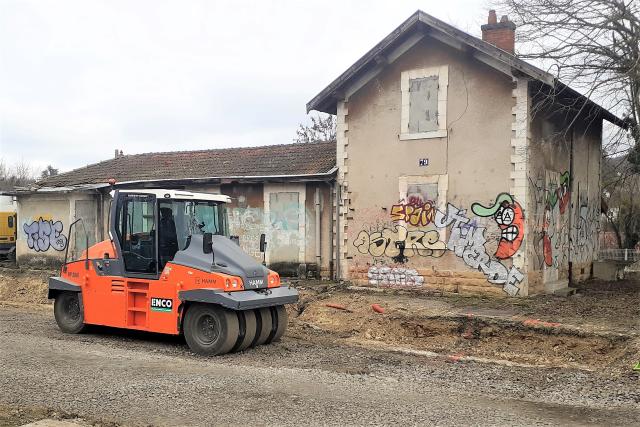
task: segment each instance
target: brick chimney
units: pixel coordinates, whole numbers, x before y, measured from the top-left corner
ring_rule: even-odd
[[[507,15],[503,15],[498,23],[497,19],[496,10],[489,10],[488,23],[481,26],[483,40],[499,48],[512,54],[515,54],[515,31],[516,27],[514,23],[510,21]]]

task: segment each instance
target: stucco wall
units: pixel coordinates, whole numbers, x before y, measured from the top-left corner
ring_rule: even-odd
[[[509,192],[511,185],[511,162],[512,108],[514,104],[511,79],[485,65],[468,58],[456,51],[429,38],[425,38],[349,99],[343,109],[346,132],[338,149],[339,163],[342,149],[345,159],[344,180],[347,190],[346,223],[346,263],[348,267],[343,276],[361,284],[380,286],[411,286],[452,291],[478,290],[482,292],[502,294],[506,283],[510,294],[517,294],[518,272],[513,272],[510,258],[496,259],[500,230],[494,218],[475,215],[471,210],[473,202],[491,206],[500,193]],[[442,138],[401,140],[401,75],[403,71],[438,68],[447,67],[448,81],[446,104],[447,136]],[[430,209],[427,205],[425,219],[411,222],[410,216],[402,217],[411,201],[407,199],[407,186],[413,183],[437,182],[439,196]],[[398,259],[399,250],[395,246],[395,240],[404,241],[406,260]],[[420,166],[420,159],[428,159],[428,166]]]
[[[230,234],[239,236],[241,248],[261,262],[264,257],[259,250],[259,240],[262,233],[267,234],[267,263],[283,274],[298,274],[301,263],[303,272],[310,271],[315,275],[319,272],[325,277],[329,277],[331,258],[331,230],[332,210],[331,187],[326,184],[311,183],[245,184],[234,183],[221,185],[200,185],[184,189],[190,191],[228,194],[232,199],[228,207]],[[76,192],[72,193],[24,195],[19,196],[19,228],[17,247],[18,262],[22,264],[39,265],[55,265],[64,261],[64,250],[69,239],[69,226],[76,218],[76,201],[88,201],[91,205],[80,203],[84,209],[90,209],[94,219],[93,224],[87,224],[91,234],[91,243],[108,238],[109,213],[111,198],[106,192],[102,199],[102,209],[99,208],[101,198],[95,193]],[[321,258],[316,257],[315,208],[315,188],[320,190]],[[277,200],[278,193],[285,193],[285,197],[295,199],[296,203],[284,203],[271,202],[272,192]],[[29,241],[25,226],[35,239]],[[295,230],[289,226],[295,223]]]
[[[574,129],[568,129],[567,119],[547,111],[540,111],[533,116],[530,150],[529,187],[529,213],[528,278],[532,293],[549,292],[567,286],[569,279],[569,266],[571,262],[573,272],[572,281],[579,281],[591,277],[592,263],[597,258],[601,200],[600,186],[601,138],[602,130],[601,121],[585,118],[577,121]],[[573,168],[571,168],[570,153],[573,144]]]
[[[73,193],[53,194],[49,193],[26,196],[19,196],[17,200],[18,220],[18,235],[16,249],[17,260],[19,264],[24,265],[56,266],[64,262],[65,250],[69,242],[69,227],[76,219],[76,201],[84,201],[93,204],[97,210],[97,195],[85,193]],[[94,220],[93,224],[86,224],[91,239],[94,243],[99,236],[97,224]],[[70,238],[75,239],[75,232]],[[73,240],[70,247],[74,247]]]

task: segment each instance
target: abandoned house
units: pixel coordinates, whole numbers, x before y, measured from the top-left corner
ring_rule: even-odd
[[[46,179],[31,188],[16,192],[20,231],[16,254],[20,263],[60,263],[69,239],[65,231],[76,218],[85,218],[92,241],[106,238],[106,216],[111,188],[171,188],[231,195],[230,229],[247,252],[259,258],[259,234],[267,234],[266,264],[282,274],[309,274],[348,280],[359,285],[415,288],[454,292],[520,296],[565,290],[570,283],[590,277],[597,256],[601,209],[601,164],[603,120],[624,127],[622,120],[557,80],[553,76],[515,57],[515,25],[504,16],[499,22],[493,10],[482,30],[482,41],[423,12],[417,11],[309,102],[306,109],[337,115],[337,142],[118,156],[112,159]]]
[[[565,290],[569,283],[589,278],[597,253],[601,206],[600,168],[603,120],[624,127],[620,119],[557,80],[553,76],[515,57],[515,26],[505,15],[499,22],[494,10],[490,12],[480,40],[418,10],[310,101],[306,109],[337,115],[338,130],[337,151],[339,209],[336,244],[340,277],[362,285],[411,287],[449,291],[527,295]]]
[[[333,184],[335,177],[335,143],[331,143],[295,144],[243,148],[123,155],[119,153],[112,159],[51,177],[16,193],[19,225],[17,249],[17,263],[25,265],[56,265],[64,261],[66,247],[85,247],[82,233],[69,233],[70,224],[80,217],[89,235],[89,245],[108,238],[108,212],[111,199],[110,192],[115,188],[162,188],[230,195],[232,201],[227,208],[230,234],[238,236],[241,247],[261,262],[264,256],[259,250],[260,235],[265,232],[268,244],[264,257],[269,266],[284,275],[314,275],[331,276]]]

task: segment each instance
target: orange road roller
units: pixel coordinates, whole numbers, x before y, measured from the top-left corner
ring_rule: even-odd
[[[54,300],[54,315],[59,328],[66,333],[79,333],[89,324],[176,335],[183,334],[192,352],[205,355],[220,355],[279,340],[285,332],[288,319],[285,305],[298,302],[297,290],[281,285],[279,276],[242,250],[237,239],[229,235],[225,205],[230,202],[229,196],[172,190],[127,190],[113,190],[108,227],[109,239],[90,246],[88,235],[81,218],[70,225],[65,260],[60,276],[49,278],[48,298]],[[264,233],[260,238],[260,251],[265,252],[266,243]]]

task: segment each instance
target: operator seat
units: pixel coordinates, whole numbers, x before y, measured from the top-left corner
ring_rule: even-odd
[[[160,210],[160,220],[158,229],[159,233],[158,237],[159,245],[160,269],[162,270],[167,262],[172,260],[178,250],[178,244],[176,227],[173,215],[172,209],[167,207],[162,207]]]

